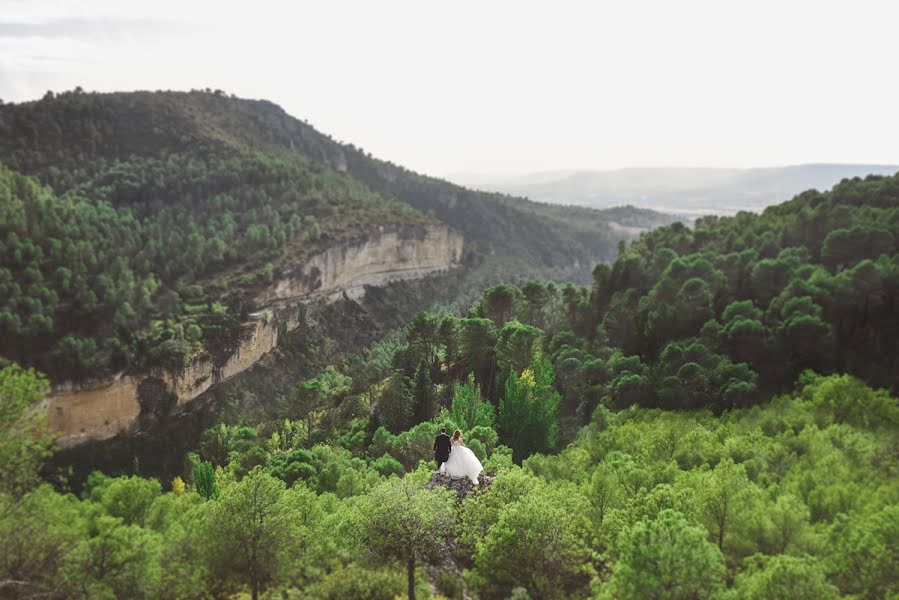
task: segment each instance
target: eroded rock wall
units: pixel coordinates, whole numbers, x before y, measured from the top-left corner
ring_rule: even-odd
[[[183,369],[173,372],[160,370],[139,374],[123,374],[108,380],[55,385],[47,400],[49,425],[59,433],[58,444],[63,447],[72,447],[88,441],[104,440],[140,428],[141,419],[150,419],[185,406],[216,384],[231,378],[250,368],[277,346],[279,327],[290,331],[298,326],[297,311],[290,308],[300,302],[334,299],[344,294],[357,299],[364,291],[364,286],[379,286],[398,280],[418,278],[455,267],[462,257],[463,236],[445,227],[428,226],[410,230],[383,228],[365,239],[332,247],[321,253],[282,267],[282,277],[257,296],[257,304],[270,307],[253,315],[243,327],[238,344],[223,363],[217,364],[207,352],[196,357]]]
[[[256,299],[258,305],[270,305],[318,296],[331,296],[346,293],[349,298],[357,298],[362,294],[365,286],[381,286],[393,281],[419,278],[432,273],[449,269],[461,260],[463,245],[463,235],[444,226],[425,226],[421,227],[389,229],[382,227],[377,233],[355,243],[336,246],[297,263],[282,265],[282,276],[272,286],[261,293]]]

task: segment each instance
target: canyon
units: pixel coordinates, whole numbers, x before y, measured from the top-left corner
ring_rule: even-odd
[[[72,448],[91,441],[100,441],[139,430],[146,423],[161,415],[178,412],[215,385],[247,371],[278,345],[279,333],[294,331],[300,323],[299,304],[314,302],[330,302],[345,296],[350,299],[360,299],[368,286],[382,286],[392,282],[420,278],[457,267],[461,261],[464,242],[463,234],[442,225],[403,227],[384,225],[365,237],[335,244],[313,255],[286,261],[279,268],[279,276],[256,295],[256,304],[264,308],[252,314],[242,326],[238,343],[218,361],[205,351],[196,355],[180,370],[157,369],[141,373],[122,373],[107,379],[55,383],[46,401],[48,424],[56,434],[59,448]]]

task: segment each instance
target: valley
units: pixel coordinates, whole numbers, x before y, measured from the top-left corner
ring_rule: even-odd
[[[899,174],[847,178],[819,190],[805,188],[738,213],[687,219],[632,206],[598,208],[542,203],[420,175],[327,136],[268,101],[241,99],[218,91],[87,93],[79,89],[0,109],[0,598],[229,598],[527,600],[886,598],[896,595],[899,482]],[[454,433],[481,470],[469,480],[435,474],[435,438],[441,429]]]

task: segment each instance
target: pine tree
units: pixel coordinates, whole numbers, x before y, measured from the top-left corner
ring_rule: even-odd
[[[412,394],[408,380],[401,371],[395,371],[389,379],[380,399],[378,411],[380,419],[385,427],[392,433],[397,434],[409,428],[412,411]]]
[[[218,492],[214,469],[211,463],[204,461],[195,465],[193,471],[194,483],[197,493],[206,500],[214,499],[218,497]]]
[[[427,362],[423,358],[419,363],[414,376],[412,385],[413,391],[413,412],[414,422],[418,423],[431,420],[434,416],[436,412],[434,391],[430,375],[430,370]]]

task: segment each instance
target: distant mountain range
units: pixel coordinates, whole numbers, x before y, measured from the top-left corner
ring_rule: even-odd
[[[470,187],[527,197],[536,201],[604,208],[626,204],[686,216],[713,214],[731,215],[742,210],[759,211],[772,204],[784,201],[807,189],[827,190],[844,178],[863,177],[870,174],[891,175],[899,171],[899,165],[857,164],[807,164],[781,167],[739,169],[731,168],[628,168],[617,170],[583,170],[551,171],[521,174],[459,173],[449,175],[447,179]]]

